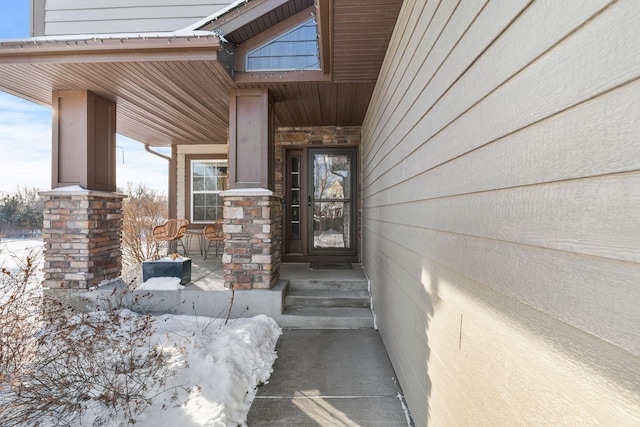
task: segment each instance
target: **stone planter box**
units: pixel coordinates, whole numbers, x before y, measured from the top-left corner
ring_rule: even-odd
[[[181,258],[176,260],[167,259],[163,259],[152,261],[146,261],[142,263],[143,273],[143,282],[151,278],[160,277],[175,277],[181,279],[180,284],[185,285],[191,281],[191,258]]]

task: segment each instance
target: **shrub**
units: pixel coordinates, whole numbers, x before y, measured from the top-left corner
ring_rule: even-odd
[[[158,256],[161,248],[160,241],[153,239],[152,234],[153,227],[166,221],[167,215],[167,198],[141,184],[135,185],[129,182],[126,192],[128,198],[123,201],[122,256],[124,265],[133,265]]]
[[[171,364],[174,357],[184,351],[183,343],[176,342],[163,346],[152,343],[153,321],[150,316],[137,314],[124,308],[124,304],[112,294],[100,304],[102,308],[90,313],[80,313],[52,297],[44,296],[34,280],[34,264],[29,257],[23,268],[15,273],[2,268],[0,286],[0,426],[56,425],[83,424],[82,419],[86,417],[94,425],[130,425],[135,423],[136,416],[161,395],[166,402],[176,402],[183,387],[166,389],[166,380],[176,372],[177,367]]]

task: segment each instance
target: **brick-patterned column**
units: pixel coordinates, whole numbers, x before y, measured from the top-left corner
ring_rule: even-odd
[[[281,259],[281,198],[274,195],[272,191],[263,189],[235,189],[220,193],[224,196],[224,222],[225,248],[223,258],[225,287],[236,289],[270,289],[275,285],[279,277],[279,270]]]
[[[117,277],[120,273],[122,265],[121,246],[122,212],[122,201],[125,196],[108,192],[85,190],[70,187],[40,193],[45,199],[43,236],[45,252],[44,278],[43,287],[51,288],[84,289],[97,285],[103,280]]]

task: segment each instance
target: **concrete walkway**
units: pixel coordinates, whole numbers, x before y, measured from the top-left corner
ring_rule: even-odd
[[[401,392],[395,380],[395,375],[379,333],[372,329],[345,329],[339,330],[285,330],[277,345],[278,358],[275,363],[273,373],[268,383],[260,388],[249,412],[247,423],[248,427],[275,426],[282,427],[327,426],[398,427],[408,425],[401,401]]]

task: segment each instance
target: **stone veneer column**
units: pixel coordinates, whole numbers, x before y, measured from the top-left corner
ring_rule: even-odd
[[[224,198],[224,223],[225,247],[223,259],[225,287],[236,289],[270,289],[275,285],[279,277],[279,268],[281,261],[281,198],[274,195],[272,191],[263,189],[233,189],[221,193]]]
[[[125,196],[108,192],[62,188],[40,193],[45,199],[43,234],[45,253],[44,275],[43,288],[85,289],[97,285],[103,280],[117,277],[120,273],[122,265],[121,242],[122,214],[122,201]]]

